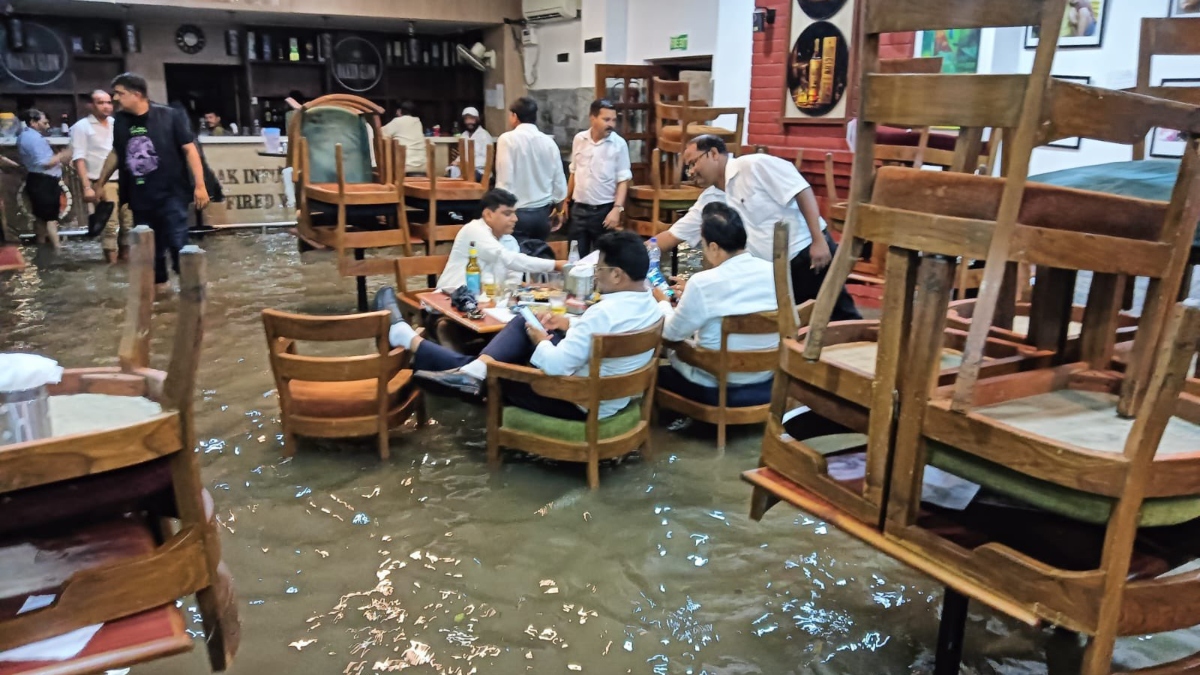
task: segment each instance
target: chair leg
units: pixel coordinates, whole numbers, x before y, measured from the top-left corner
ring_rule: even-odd
[[[726,423],[722,420],[717,423],[717,447],[720,452],[726,449]]]
[[[1083,661],[1080,671],[1080,675],[1109,675],[1112,671],[1112,659],[1115,646],[1116,634],[1098,634],[1088,640],[1083,656]]]
[[[955,675],[959,673],[962,658],[963,642],[970,598],[947,586],[944,594],[941,620],[939,626],[934,668],[934,675]]]
[[[378,433],[378,448],[381,461],[390,459],[390,438],[387,426],[386,420],[385,418]]]
[[[756,485],[753,489],[752,494],[750,514],[751,519],[755,521],[760,521],[768,510],[775,505],[779,503],[779,498],[762,487]]]
[[[418,426],[419,427],[426,426],[429,422],[429,416],[427,406],[427,401],[423,392],[418,392],[415,404],[415,414]]]
[[[232,577],[225,563],[221,562],[218,566],[215,577],[210,586],[197,592],[196,596],[202,619],[210,662],[213,671],[220,672],[227,670],[231,664],[240,644],[240,620]]]
[[[283,425],[283,441],[284,445],[282,454],[286,457],[292,457],[296,454],[297,448],[297,443],[296,436],[291,432],[285,418]]]
[[[587,464],[587,479],[589,488],[594,490],[599,488],[599,471],[598,456],[594,451],[589,453],[589,458]]]

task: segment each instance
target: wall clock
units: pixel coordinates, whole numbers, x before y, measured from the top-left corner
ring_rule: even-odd
[[[205,38],[203,32],[199,27],[190,24],[186,24],[179,27],[175,37],[176,43],[180,50],[188,54],[195,54],[201,51],[205,45]]]

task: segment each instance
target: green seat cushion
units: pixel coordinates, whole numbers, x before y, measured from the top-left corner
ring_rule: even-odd
[[[927,460],[929,464],[960,477],[979,484],[993,491],[1053,513],[1085,522],[1100,525],[1107,523],[1116,500],[1105,496],[1088,493],[1041,480],[1013,470],[936,441],[927,440]],[[1175,525],[1200,517],[1200,496],[1146,499],[1142,506],[1139,525],[1145,527]]]
[[[356,113],[337,107],[323,106],[308,110],[304,114],[301,131],[307,142],[309,151],[309,174],[308,179],[310,183],[334,183],[338,180],[336,166],[336,146],[341,143],[343,150],[343,167],[346,183],[368,183],[373,181],[370,141],[364,119]]]
[[[551,438],[566,442],[586,443],[586,422],[556,418],[513,406],[505,406],[502,411],[502,428]],[[634,429],[641,420],[640,401],[635,400],[612,416],[599,420],[599,439],[603,440],[622,435]]]

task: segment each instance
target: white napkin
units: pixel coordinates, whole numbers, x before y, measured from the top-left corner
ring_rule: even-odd
[[[78,629],[65,634],[12,649],[0,653],[0,661],[10,662],[27,661],[59,661],[73,658],[83,651],[103,624],[97,624]],[[56,596],[52,594],[29,596],[18,612],[20,614],[42,608],[52,604]]]
[[[22,391],[61,381],[63,370],[56,361],[36,354],[20,353],[2,353],[0,357],[0,392],[9,392]]]

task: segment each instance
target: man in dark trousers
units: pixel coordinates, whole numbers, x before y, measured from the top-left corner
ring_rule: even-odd
[[[149,225],[155,234],[155,284],[160,292],[169,290],[166,257],[170,254],[173,268],[178,272],[178,253],[187,244],[189,204],[194,201],[196,209],[203,209],[209,202],[201,158],[187,120],[169,107],[148,101],[146,79],[132,73],[123,73],[113,80],[113,97],[121,109],[115,116],[113,151],[100,174],[99,183],[102,187],[119,165],[119,184],[121,200],[130,205],[135,225]]]

